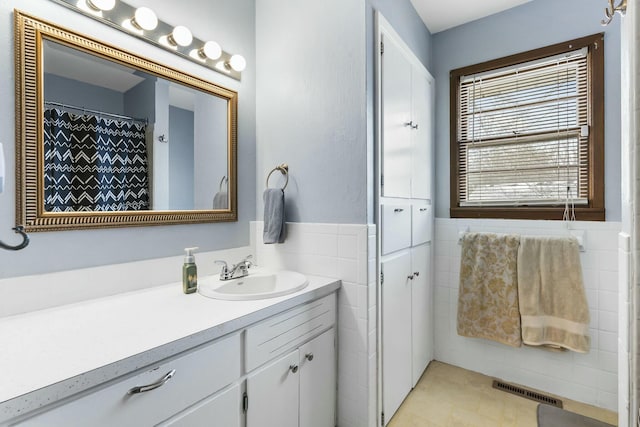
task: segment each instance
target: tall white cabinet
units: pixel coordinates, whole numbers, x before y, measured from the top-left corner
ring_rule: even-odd
[[[432,234],[434,217],[432,204],[434,117],[434,79],[382,16],[378,13],[377,22],[380,47],[377,78],[378,108],[378,211],[379,237],[378,254],[380,277],[379,281],[380,321],[380,347],[381,361],[380,396],[382,425],[386,425],[423,373],[433,356],[433,311]]]

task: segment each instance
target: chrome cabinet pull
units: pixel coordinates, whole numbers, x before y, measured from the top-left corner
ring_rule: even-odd
[[[414,124],[416,125],[411,125],[412,130],[413,129],[416,129],[417,131],[418,127],[418,124]]]
[[[404,209],[402,208],[395,208],[394,211],[395,213],[399,213],[404,211]]]
[[[428,208],[420,208],[419,211],[422,212],[423,212],[428,210]]]
[[[413,128],[413,121],[408,121],[410,122],[405,122],[404,125],[407,126],[411,126],[409,127]]]
[[[418,277],[419,277],[419,272],[415,272],[414,271],[413,276]]]
[[[414,275],[413,274],[406,277],[410,280],[413,280],[414,279]]]
[[[290,365],[289,369],[293,374],[297,373],[298,369],[298,365]]]
[[[308,361],[312,361],[314,358],[314,357],[313,353],[307,353],[306,355],[305,353],[305,357]]]
[[[127,391],[127,395],[131,395],[141,393],[147,392],[153,390],[162,386],[171,379],[174,375],[176,371],[175,368],[166,374],[166,375],[156,382],[148,385],[134,387]]]

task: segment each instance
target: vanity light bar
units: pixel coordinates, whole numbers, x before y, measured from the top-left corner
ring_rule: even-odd
[[[121,1],[99,0],[50,0],[121,31],[141,39],[234,79],[241,80],[241,72],[246,68],[246,59],[240,55],[226,52],[214,41],[203,41],[193,36],[188,28],[182,25],[174,26],[168,24],[159,19],[151,9],[144,7],[136,8]]]

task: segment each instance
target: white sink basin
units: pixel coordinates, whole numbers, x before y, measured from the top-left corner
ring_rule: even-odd
[[[249,275],[244,277],[225,281],[220,280],[218,275],[207,277],[201,280],[198,286],[198,292],[203,296],[216,299],[229,300],[250,300],[270,298],[289,294],[300,290],[304,288],[308,285],[308,279],[303,275],[297,272],[281,270],[276,272],[260,268],[250,268]]]

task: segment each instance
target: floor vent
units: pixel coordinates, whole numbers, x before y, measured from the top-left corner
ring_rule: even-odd
[[[522,387],[506,383],[498,380],[494,380],[492,384],[493,388],[526,398],[527,399],[550,405],[562,408],[563,405],[561,400],[538,392],[526,389]]]

